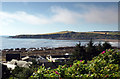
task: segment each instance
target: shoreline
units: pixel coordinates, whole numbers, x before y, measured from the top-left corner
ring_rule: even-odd
[[[90,39],[57,39],[45,38],[25,38],[13,37],[7,37],[7,38],[20,39],[42,39],[55,40],[78,40],[79,41],[81,40],[84,41],[82,40],[86,41],[90,41]],[[91,39],[94,41],[102,41],[115,42],[120,42],[120,39]]]
[[[21,47],[21,48],[20,47],[16,47],[16,48],[2,48],[2,49],[0,49],[1,52],[3,50],[5,49],[6,50],[7,49],[7,50],[10,50],[10,49],[16,49],[16,48],[22,49],[22,48],[25,48],[25,49],[36,48],[37,49],[37,48],[48,48],[48,49],[53,49],[53,48],[61,48],[61,47],[75,47],[75,46],[60,46],[60,47],[30,47],[30,48],[26,48],[26,47]],[[93,44],[94,42],[105,42],[106,40],[107,42],[118,42],[119,44],[120,40],[116,40],[116,39],[93,39]],[[84,40],[82,39],[81,41],[80,39],[75,39],[76,40],[79,42],[80,41],[80,42],[89,42],[90,40]],[[73,40],[74,41],[74,39],[48,39],[48,40]],[[20,39],[31,39],[31,38],[20,38]],[[19,38],[15,38],[15,39],[19,39]],[[115,47],[114,45],[113,47]],[[14,38],[13,38],[14,39]],[[32,39],[33,39],[33,38]],[[76,43],[77,44],[77,43]]]

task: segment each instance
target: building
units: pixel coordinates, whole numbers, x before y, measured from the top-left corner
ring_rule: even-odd
[[[20,60],[20,54],[6,54],[6,61],[11,61],[13,59]]]
[[[22,67],[29,68],[29,67],[32,63],[33,62],[29,62],[20,60],[12,59],[13,60],[6,62],[8,63],[4,63],[2,64],[8,66],[6,67],[13,70],[13,68],[14,70],[16,66]]]
[[[69,60],[71,55],[70,56],[67,52],[65,55],[54,55],[56,56],[47,55],[46,58],[48,60],[51,62],[65,62]]]

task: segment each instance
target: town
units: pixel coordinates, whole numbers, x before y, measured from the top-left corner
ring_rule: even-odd
[[[6,64],[8,68],[14,69],[17,65],[21,67],[25,67],[29,68],[29,65],[33,63],[30,61],[34,60],[38,63],[37,64],[43,65],[43,64],[47,66],[45,67],[49,67],[54,68],[58,67],[58,65],[62,64],[66,64],[61,62],[68,61],[70,59],[71,53],[72,52],[73,52],[74,47],[59,47],[57,48],[28,48],[30,49],[24,48],[8,49],[4,49],[0,52],[2,52],[2,61],[5,66]],[[49,64],[51,65],[48,65]]]

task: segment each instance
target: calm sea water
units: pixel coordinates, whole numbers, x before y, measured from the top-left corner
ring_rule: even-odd
[[[46,39],[22,39],[14,38],[0,37],[0,49],[4,49],[17,48],[29,48],[33,47],[37,48],[44,47],[51,47],[49,48],[54,47],[61,47],[70,46],[74,46],[78,43],[80,42],[78,41],[81,41],[82,46],[83,45],[85,45],[89,42],[87,40],[60,40]],[[118,46],[118,43],[116,42],[109,42],[113,45],[111,46]],[[93,43],[97,44],[99,42],[97,41]]]

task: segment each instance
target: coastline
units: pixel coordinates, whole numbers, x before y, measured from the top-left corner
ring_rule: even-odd
[[[59,38],[61,39],[57,38],[59,39],[46,38],[25,38],[13,37],[7,37],[7,38],[20,39],[42,39],[55,40],[83,40],[81,41],[85,40],[83,41],[89,41],[91,39],[66,39],[62,38],[64,39]],[[105,42],[103,41],[114,42],[120,42],[120,39],[93,39],[93,41],[102,41]]]
[[[53,46],[53,47],[50,47],[48,46],[48,47],[47,46],[40,46],[40,47],[37,46],[37,47],[35,45],[30,47],[23,46],[23,47],[16,47],[14,46],[14,47],[9,48],[9,47],[5,48],[4,47],[0,49],[0,50],[4,50],[4,49],[16,49],[16,48],[19,48],[20,49],[20,48],[25,48],[28,49],[32,47],[32,48],[59,48],[59,47],[71,47],[76,45],[67,45],[65,46],[63,45],[63,46],[55,46],[55,47]],[[60,40],[61,43],[62,43],[62,40],[64,41],[64,40],[67,41],[68,40],[68,41],[72,41],[73,42],[75,41],[77,45],[77,43],[81,42],[82,43],[83,42],[84,43],[84,42],[89,42],[90,41],[90,39],[85,40],[85,39],[45,39],[45,40]],[[117,39],[92,39],[94,44],[95,42],[104,42],[107,41],[107,42],[111,42],[111,43],[119,43],[120,42],[120,40],[117,40]],[[24,39],[33,39],[33,38],[12,38],[12,39],[18,39],[19,40],[19,39],[23,39],[24,40]],[[44,39],[40,38],[39,39],[42,39],[42,40],[40,40],[42,44],[42,40],[44,40]],[[43,41],[43,43],[47,41]],[[38,43],[37,41],[36,43]],[[35,40],[35,38],[34,39]],[[13,42],[14,40],[12,42]],[[38,38],[37,38],[38,39]],[[19,43],[20,43],[20,42]],[[31,42],[30,42],[31,43]]]

